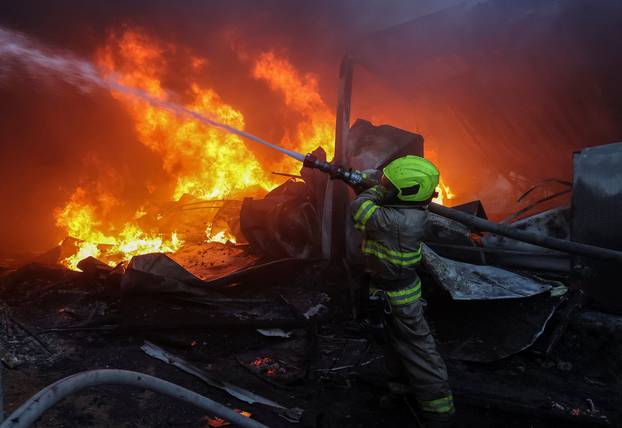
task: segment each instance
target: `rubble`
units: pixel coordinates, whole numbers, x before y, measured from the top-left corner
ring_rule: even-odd
[[[407,396],[411,388],[391,377],[385,352],[387,335],[369,324],[358,301],[368,299],[360,252],[360,233],[354,229],[347,206],[352,190],[318,171],[303,167],[299,176],[289,169],[274,174],[289,178],[261,199],[227,200],[229,175],[218,176],[222,189],[200,189],[199,195],[220,195],[221,199],[204,200],[175,188],[175,201],[141,207],[133,217],[140,232],[132,242],[152,236],[157,245],[125,251],[113,246],[104,232],[122,230],[107,223],[82,241],[70,237],[41,255],[0,259],[0,359],[2,366],[1,404],[18,413],[1,426],[28,425],[55,400],[48,397],[105,382],[139,386],[141,391],[130,394],[120,385],[84,391],[79,399],[62,402],[39,420],[40,426],[225,426],[235,422],[243,426],[408,426],[418,417]],[[574,154],[574,180],[544,180],[565,187],[528,203],[497,224],[498,207],[476,200],[452,207],[431,203],[420,270],[425,315],[447,363],[460,421],[466,426],[622,426],[622,320],[610,311],[622,309],[618,272],[621,260],[622,143],[588,148]],[[325,165],[332,177],[335,165],[362,170],[378,169],[401,154],[425,155],[422,135],[358,118],[350,128],[353,68],[362,66],[387,80],[378,93],[400,82],[409,102],[398,115],[422,118],[433,139],[452,143],[442,175],[458,177],[472,167],[486,169],[504,185],[492,183],[485,191],[501,193],[529,175],[517,170],[502,170],[538,155],[539,146],[521,147],[523,141],[587,140],[580,126],[602,128],[606,120],[586,120],[585,109],[568,109],[560,95],[576,84],[576,58],[593,59],[589,43],[575,51],[557,49],[558,42],[596,40],[611,52],[617,45],[594,33],[576,40],[568,31],[583,14],[583,8],[496,1],[462,4],[360,39],[344,57],[340,68],[334,165]],[[243,163],[244,144],[230,146],[238,156],[212,156],[223,130],[261,143],[303,160],[306,155],[285,148],[295,137],[286,129],[280,147],[236,129],[260,124],[232,111],[226,125],[169,101],[155,73],[153,87],[165,94],[145,111],[167,105],[221,129],[214,134],[189,132],[184,121],[162,116],[158,126],[136,126],[152,137],[147,147],[166,148],[164,170],[172,176],[187,163],[196,170],[179,182],[185,192],[196,184],[190,178],[209,179],[218,162],[248,178],[262,164],[262,155]],[[312,100],[301,112],[312,126],[330,124],[331,110]],[[264,183],[258,174],[244,190],[232,185],[232,195],[261,195],[276,184],[274,175]],[[597,85],[577,95],[584,107],[609,92]],[[191,404],[202,403],[200,411],[142,390],[148,385]],[[572,202],[528,216],[533,209],[572,192]],[[82,244],[90,244],[93,256],[76,261],[81,272],[68,271],[68,255],[83,258]],[[223,106],[217,93],[195,86],[197,99]],[[488,141],[506,153],[507,165],[489,154]],[[598,72],[604,63],[582,60],[581,69]],[[148,182],[145,189],[157,201],[164,190]],[[396,390],[404,395],[397,406],[385,397]],[[89,209],[113,206],[107,195]],[[536,80],[517,79],[508,70],[525,72]],[[317,121],[305,111],[317,108],[326,116]],[[542,187],[540,182],[521,195],[519,202]],[[312,135],[320,139],[330,127],[318,126]],[[36,50],[44,60],[65,58]],[[328,160],[323,148],[312,152],[321,161]],[[304,89],[316,86],[313,77],[305,76]],[[215,139],[209,150],[201,150],[206,137]],[[544,28],[552,43],[539,43]],[[523,126],[517,117],[536,122],[535,126]],[[530,37],[513,37],[516,28]],[[405,44],[415,50],[388,49]],[[169,148],[187,156],[169,156]],[[547,86],[555,75],[560,86]],[[614,18],[602,27],[615,28]],[[611,130],[598,129],[599,139]],[[530,109],[521,103],[529,97]],[[129,195],[141,189],[124,189]]]
[[[511,254],[498,253],[492,255],[489,259],[492,263],[537,271],[570,272],[570,257],[564,253],[502,236],[490,234],[483,237],[482,242],[486,247],[504,249],[524,252],[524,254],[517,253]],[[570,239],[570,208],[563,206],[541,212],[513,222],[511,227],[561,239]]]
[[[278,414],[290,422],[295,423],[299,422],[304,410],[297,408],[293,408],[289,409],[273,401],[258,395],[252,392],[215,378],[199,368],[184,360],[167,352],[148,341],[140,348],[148,355],[169,364],[173,365],[183,371],[197,377],[213,387],[222,389],[234,397],[249,404],[260,403],[276,410]]]
[[[201,392],[201,384],[190,381],[185,373],[167,371],[165,365],[143,356],[139,349],[145,338],[160,348],[175,346],[175,356],[204,372],[216,374],[242,390],[251,391],[286,408],[298,407],[308,409],[299,421],[329,418],[343,426],[356,426],[374,418],[397,426],[413,417],[400,411],[388,418],[373,401],[386,389],[382,344],[358,324],[342,307],[350,296],[344,281],[340,286],[338,273],[323,270],[320,263],[274,264],[268,274],[238,276],[233,287],[212,281],[202,281],[166,256],[146,256],[123,274],[131,277],[133,267],[156,277],[169,276],[186,288],[209,289],[209,293],[179,294],[154,290],[127,294],[112,279],[33,264],[11,272],[0,282],[0,293],[12,309],[20,312],[20,322],[56,354],[53,359],[32,340],[18,342],[30,345],[20,355],[18,343],[3,342],[4,351],[20,358],[20,364],[3,372],[8,403],[19,403],[47,383],[84,369],[108,366],[151,372]],[[570,312],[566,330],[546,359],[554,364],[543,366],[538,360],[544,357],[533,342],[535,334],[555,325],[543,322],[566,295],[549,297],[552,284],[547,284],[539,295],[482,301],[453,301],[439,293],[430,278],[424,277],[429,319],[448,363],[459,409],[469,421],[469,412],[482,406],[502,409],[529,419],[527,408],[537,402],[542,406],[548,394],[565,408],[536,416],[556,422],[573,408],[582,409],[575,419],[583,423],[594,418],[584,397],[590,397],[602,416],[614,418],[618,394],[604,372],[594,372],[581,358],[587,352],[600,352],[610,370],[618,370],[615,348],[603,353],[612,344],[594,342],[591,349],[574,337],[585,337],[608,321],[611,333],[619,335],[622,330],[611,317],[580,309]],[[110,400],[118,410],[129,407],[122,418],[147,426],[156,425],[147,419],[137,422],[133,409],[140,404],[160,420],[170,419],[171,405],[159,397],[134,397],[128,400],[116,389],[84,395]],[[250,412],[261,422],[273,427],[290,423],[271,410],[233,398],[225,392],[213,398]],[[77,416],[75,408],[52,409],[43,421]],[[42,372],[48,373],[36,385],[19,380],[22,373]],[[183,418],[186,424],[199,424],[206,415],[190,409]],[[318,305],[326,306],[326,313],[307,321],[303,315]],[[517,376],[526,377],[539,392],[517,388]],[[257,328],[274,332],[277,327],[289,334],[266,337],[256,332]],[[292,323],[292,327],[260,326],[268,320]],[[348,413],[342,406],[360,408],[359,414]],[[77,317],[58,314],[63,309],[71,310]],[[87,403],[78,412],[92,412]],[[565,384],[576,385],[575,396]]]
[[[318,198],[308,183],[290,180],[273,190],[263,199],[258,200],[247,198],[243,202],[240,214],[240,221],[242,232],[252,247],[256,248],[260,252],[271,257],[284,257],[307,258],[319,256],[320,248],[320,224],[318,212]]]
[[[360,426],[372,419],[382,425],[400,425],[413,418],[408,406],[388,417],[372,402],[391,389],[384,356],[385,339],[358,318],[357,292],[363,291],[355,257],[337,267],[317,258],[321,252],[318,227],[323,194],[304,183],[290,180],[263,200],[245,200],[240,206],[240,229],[248,238],[248,244],[220,243],[187,244],[174,254],[153,253],[133,257],[128,265],[111,266],[92,257],[79,262],[82,272],[71,272],[57,264],[64,244],[45,254],[47,264],[33,263],[17,268],[8,264],[0,279],[0,296],[4,299],[2,327],[8,333],[0,342],[12,403],[22,400],[44,384],[15,383],[21,374],[45,370],[51,381],[81,370],[104,366],[166,374],[182,384],[193,382],[183,375],[192,374],[210,387],[230,407],[242,409],[270,426],[330,419],[342,426]],[[525,423],[534,419],[556,423],[605,425],[622,420],[616,404],[622,397],[619,388],[621,322],[616,317],[595,311],[585,294],[572,285],[568,254],[479,230],[471,224],[430,213],[420,274],[423,281],[426,316],[447,362],[458,408],[466,420],[481,421],[480,409],[485,409],[493,420],[503,422],[508,411]],[[572,209],[561,207],[516,220],[512,230],[569,242],[572,226]],[[183,424],[227,424],[227,420],[190,412]],[[456,210],[484,221],[486,214],[477,200]],[[167,410],[163,401],[154,398],[139,399],[157,414]],[[587,363],[587,353],[603,354],[607,363],[596,370]],[[290,208],[301,203],[315,213],[309,218]],[[63,418],[72,413],[62,407],[47,417]],[[145,354],[167,364],[155,364],[138,351],[141,347]],[[180,369],[182,377],[165,369],[168,364]],[[355,407],[362,410],[356,415],[346,409]]]

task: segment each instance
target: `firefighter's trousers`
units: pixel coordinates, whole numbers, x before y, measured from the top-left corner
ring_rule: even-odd
[[[418,279],[414,285],[398,291],[381,291],[388,303],[387,320],[388,338],[391,348],[395,352],[407,374],[409,382],[419,406],[428,418],[440,420],[452,420],[454,412],[453,398],[448,382],[447,370],[444,362],[437,349],[435,341],[430,332],[429,327],[423,315],[423,306],[420,300],[421,292],[421,283]]]

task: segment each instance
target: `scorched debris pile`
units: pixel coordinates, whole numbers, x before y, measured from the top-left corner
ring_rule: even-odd
[[[324,426],[330,422],[342,426],[395,426],[410,423],[414,417],[404,402],[379,404],[377,398],[385,394],[387,375],[383,360],[384,339],[351,315],[357,313],[360,282],[355,259],[348,270],[320,260],[321,243],[311,231],[321,229],[319,195],[326,182],[311,174],[306,182],[292,179],[259,200],[246,200],[241,211],[242,232],[250,244],[215,243],[187,246],[170,256],[160,253],[134,256],[127,267],[114,268],[91,257],[79,262],[80,273],[50,263],[61,259],[58,250],[20,268],[5,266],[1,277],[2,313],[5,404],[10,410],[41,387],[66,375],[91,368],[110,367],[151,373],[200,392],[270,426]],[[511,417],[510,426],[615,425],[619,423],[622,320],[594,309],[613,302],[601,299],[613,292],[605,276],[598,279],[599,288],[588,287],[599,274],[593,259],[584,259],[579,269],[567,254],[472,230],[458,222],[431,214],[425,241],[422,276],[428,316],[447,361],[459,415],[466,424],[480,424],[483,417],[493,426]],[[132,393],[124,387],[107,387],[80,394],[80,401],[67,401],[44,414],[43,425],[70,420],[89,425],[121,424],[151,426],[182,424],[218,426],[217,415],[189,408],[183,416],[175,409],[180,405],[166,397]],[[564,240],[581,232],[582,193],[575,190],[572,206],[555,208],[514,222],[513,227]],[[590,149],[575,155],[575,184],[606,177],[592,168],[620,157],[621,144]],[[353,129],[363,127],[374,135],[405,132],[389,127],[377,129],[358,121]],[[457,208],[485,218],[483,206],[476,202]],[[305,207],[313,215],[289,217],[288,208]]]
[[[143,99],[113,88],[110,94],[128,114],[140,143],[160,159],[163,175],[130,198],[118,189],[113,165],[98,166],[53,214],[67,237],[56,247],[31,259],[0,259],[0,358],[2,362],[0,404],[13,415],[0,426],[27,426],[63,387],[106,383],[64,400],[42,415],[39,426],[222,426],[232,422],[244,426],[408,426],[419,419],[407,395],[389,394],[385,335],[365,319],[368,293],[361,257],[361,236],[346,208],[353,195],[352,189],[320,171],[247,144],[240,136],[158,106],[171,101],[181,108],[242,131],[252,120],[201,77],[210,60],[152,37],[136,28],[113,31],[95,58],[107,78],[141,92]],[[437,203],[430,205],[419,265],[426,315],[448,369],[459,421],[465,426],[622,426],[622,292],[618,281],[622,255],[622,144],[602,138],[580,151],[556,150],[572,167],[572,180],[551,177],[533,184],[513,172],[512,190],[522,192],[514,211],[458,194],[474,183],[440,182]],[[317,77],[299,71],[278,51],[236,52],[252,80],[282,102],[289,118],[278,145],[313,160],[334,176],[380,168],[406,153],[431,158],[452,178],[465,174],[480,152],[471,149],[458,168],[448,168],[418,133],[359,118],[349,125],[354,76],[365,67],[427,97],[414,108],[433,138],[451,139],[463,133],[469,147],[488,152],[523,111],[502,71],[526,54],[538,68],[547,62],[522,45],[515,47],[511,31],[540,31],[524,24],[525,16],[558,23],[552,9],[522,5],[508,11],[504,2],[488,1],[473,7],[461,6],[373,35],[343,57],[335,115],[319,94]],[[387,47],[424,38],[435,31],[441,32],[408,61],[396,61]],[[461,90],[472,85],[495,95],[482,120],[479,98]],[[66,376],[92,369],[107,369],[69,378],[18,409],[33,393]],[[487,56],[493,57],[497,80],[477,78]],[[579,123],[573,110],[553,108],[550,117]],[[487,31],[498,35],[494,49],[478,49]],[[513,111],[491,127],[495,104]],[[534,137],[499,142],[499,150],[523,151],[513,144]],[[562,125],[546,136],[557,141],[571,133]],[[435,94],[454,103],[433,102]],[[485,190],[500,193],[504,187],[490,186]],[[464,22],[480,22],[476,32]],[[449,63],[452,74],[440,73]]]
[[[283,181],[282,177],[270,174],[270,170],[286,173],[297,173],[297,165],[284,159],[259,158],[239,136],[199,124],[190,118],[185,118],[118,91],[111,94],[126,109],[133,121],[139,141],[159,156],[166,176],[165,183],[147,184],[150,195],[143,201],[123,200],[116,187],[115,178],[104,173],[97,179],[76,188],[66,205],[56,210],[56,221],[74,241],[75,248],[62,262],[75,270],[79,261],[88,256],[95,256],[112,265],[136,255],[152,252],[176,252],[184,242],[236,242],[242,238],[236,229],[236,202],[247,196],[261,196]],[[241,130],[245,129],[245,118],[239,110],[223,101],[217,92],[201,78],[207,59],[196,57],[180,48],[154,40],[139,30],[129,29],[110,36],[108,42],[96,55],[98,65],[121,84],[144,91],[156,99],[167,100],[170,96],[164,84],[172,67],[169,61],[182,62],[184,69],[184,108],[212,117],[224,124]],[[317,92],[317,82],[313,76],[300,74],[287,59],[268,51],[249,60],[253,79],[269,86],[299,118],[291,133],[283,136],[281,146],[305,152],[321,146],[332,156],[334,117]],[[162,201],[168,191],[169,201]]]

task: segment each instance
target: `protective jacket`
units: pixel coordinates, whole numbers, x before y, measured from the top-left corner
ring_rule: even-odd
[[[362,251],[366,266],[371,275],[372,284],[382,283],[383,288],[389,290],[397,290],[419,281],[415,268],[420,263],[422,255],[422,242],[426,220],[428,215],[427,210],[415,207],[403,208],[388,206],[384,206],[386,196],[382,186],[375,186],[358,195],[352,203],[352,209],[354,225],[363,235]]]

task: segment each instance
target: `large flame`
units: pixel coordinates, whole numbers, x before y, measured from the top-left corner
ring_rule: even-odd
[[[78,187],[65,207],[56,211],[57,224],[67,230],[68,235],[79,240],[75,253],[64,259],[63,263],[68,267],[75,270],[80,261],[90,256],[95,257],[104,256],[104,260],[112,265],[136,255],[154,252],[173,252],[180,248],[183,243],[174,232],[167,238],[160,234],[149,234],[141,230],[135,223],[125,223],[118,232],[113,235],[107,233],[103,230],[110,227],[114,232],[114,226],[104,225],[102,221],[98,219],[96,206],[86,200],[86,192],[83,188]]]
[[[304,120],[298,124],[296,136],[285,135],[282,145],[302,153],[310,153],[318,147],[324,147],[328,160],[333,157],[335,132],[334,127],[335,117],[319,95],[317,78],[311,74],[302,75],[285,59],[277,57],[274,52],[267,52],[260,55],[254,64],[253,73],[254,78],[265,80],[273,90],[280,92],[283,96],[286,106],[301,115]],[[299,169],[299,165],[291,164],[294,170]]]
[[[120,92],[111,92],[112,96],[122,105],[132,119],[139,141],[160,157],[163,170],[170,184],[169,199],[174,202],[185,196],[199,201],[212,200],[239,199],[249,196],[261,196],[279,184],[279,180],[269,173],[271,169],[294,173],[300,169],[300,163],[285,156],[264,166],[239,137],[150,105]],[[76,251],[62,262],[67,266],[76,270],[78,262],[89,256],[97,257],[111,265],[128,260],[133,256],[153,252],[176,252],[184,243],[185,235],[169,228],[165,234],[156,223],[146,229],[141,221],[147,212],[141,209],[124,220],[110,214],[128,204],[113,193],[114,185],[99,179],[93,186],[77,188],[65,206],[56,210],[57,225],[65,230],[67,235],[77,239]],[[164,84],[171,56],[182,57],[185,83],[183,106],[239,129],[245,129],[245,119],[240,110],[223,100],[215,89],[205,85],[201,70],[210,61],[195,56],[171,45],[154,41],[140,31],[130,29],[109,38],[106,45],[97,52],[96,61],[103,69],[125,85],[142,89],[158,99],[180,102],[177,98],[173,99]],[[285,58],[271,51],[245,58],[244,64],[250,67],[250,76],[260,84],[264,84],[282,97],[284,104],[300,118],[297,124],[289,124],[280,145],[304,154],[322,146],[330,159],[333,154],[335,116],[319,95],[317,78],[313,75],[301,73]],[[212,221],[206,224],[203,240],[209,242],[235,242],[235,237],[223,222]],[[442,181],[438,187],[439,196],[436,201],[442,203],[453,197],[451,190]]]
[[[201,200],[228,199],[240,199],[247,196],[261,196],[279,184],[279,180],[270,173],[239,137],[157,108],[118,92],[112,92],[112,96],[122,104],[133,121],[139,141],[158,155],[161,159],[163,169],[173,183],[170,199],[176,201],[186,194]],[[165,236],[157,230],[144,231],[133,217],[125,222],[112,221],[105,215],[104,202],[99,195],[106,195],[106,183],[97,183],[98,192],[92,196],[79,187],[64,207],[56,211],[57,224],[70,236],[80,240],[76,252],[63,261],[69,268],[76,269],[78,262],[88,256],[99,257],[111,264],[127,260],[134,255],[152,252],[174,252],[184,243],[175,231]],[[332,156],[334,116],[319,95],[316,77],[299,73],[288,60],[270,52],[259,54],[251,64],[253,78],[259,82],[266,82],[270,88],[283,96],[285,105],[300,114],[301,120],[297,125],[295,133],[286,134],[281,145],[305,153],[321,146]],[[99,65],[123,84],[145,90],[151,95],[164,100],[170,97],[163,83],[168,66],[167,59],[173,53],[180,53],[174,46],[156,42],[139,31],[130,29],[119,35],[113,35],[95,57]],[[239,129],[245,129],[243,113],[222,99],[214,88],[207,87],[191,76],[184,76],[188,78],[184,106]],[[209,242],[236,241],[230,231],[208,224],[205,231],[205,240]],[[209,61],[189,54],[185,58],[189,69],[198,72]],[[297,171],[301,166],[298,162],[284,157],[277,165],[279,169],[291,172]],[[123,204],[112,196],[108,200]]]
[[[241,139],[237,136],[155,107],[121,93],[113,92],[112,96],[121,101],[132,117],[140,141],[161,156],[164,170],[174,178],[176,182],[173,198],[178,199],[185,194],[204,199],[247,196],[271,189],[274,185],[269,176]],[[127,31],[121,36],[110,40],[108,45],[98,55],[98,64],[120,76],[121,84],[143,89],[155,97],[168,98],[161,84],[161,74],[165,66],[165,50],[138,32]],[[244,117],[239,111],[222,101],[217,93],[211,88],[205,88],[194,82],[189,85],[190,102],[185,107],[199,113],[215,117],[219,121],[239,129],[245,129]],[[195,65],[197,58],[188,58]]]

